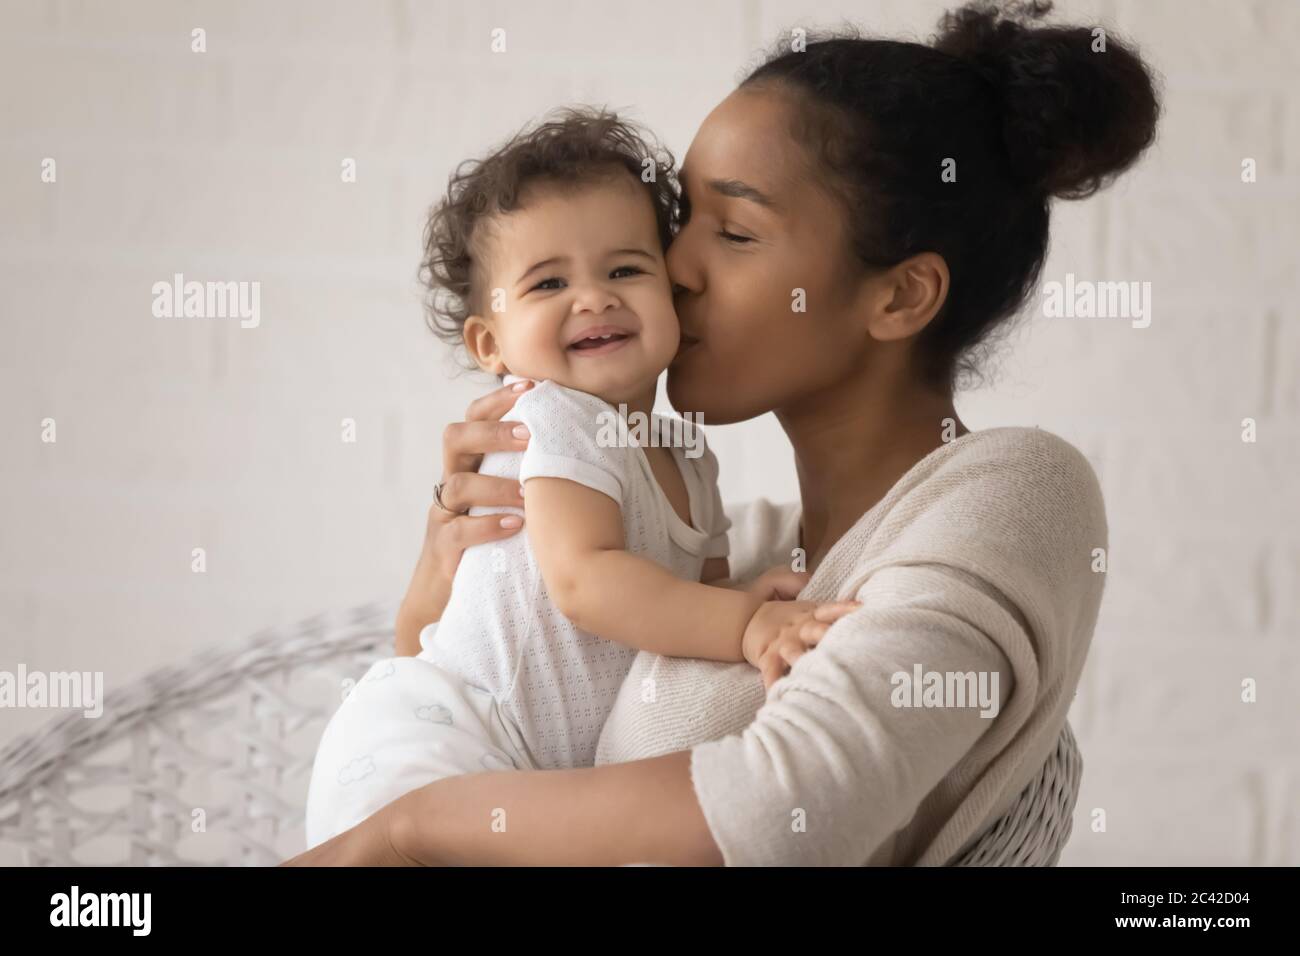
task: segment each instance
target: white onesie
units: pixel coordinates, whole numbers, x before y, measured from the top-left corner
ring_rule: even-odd
[[[550,601],[525,528],[523,533],[464,551],[442,620],[421,632],[421,654],[378,661],[348,695],[327,725],[317,752],[307,799],[307,846],[313,846],[350,827],[403,794],[442,777],[488,769],[552,769],[594,765],[597,739],[638,650],[577,629]],[[728,556],[728,522],[717,487],[717,463],[698,426],[684,443],[670,444],[668,436],[681,434],[681,420],[655,414],[658,439],[642,438],[642,444],[668,444],[689,493],[691,525],[682,521],[658,485],[633,427],[620,429],[617,409],[600,398],[544,380],[522,394],[503,420],[525,423],[531,435],[526,451],[487,453],[479,473],[524,481],[534,476],[571,479],[612,497],[622,508],[626,550],[655,561],[683,579],[698,581],[706,558]],[[472,507],[470,514],[523,513],[521,507]]]

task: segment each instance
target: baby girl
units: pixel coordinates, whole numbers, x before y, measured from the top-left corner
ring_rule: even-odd
[[[682,434],[681,423],[652,412],[658,379],[677,353],[680,332],[664,258],[677,199],[671,167],[631,126],[605,111],[564,110],[559,118],[513,138],[485,159],[457,169],[446,196],[432,211],[425,239],[434,329],[464,347],[476,366],[509,381],[535,381],[504,418],[525,424],[531,437],[526,451],[486,455],[479,471],[521,482],[522,508],[473,508],[470,513],[522,512],[526,533],[464,552],[442,620],[422,633],[420,655],[380,660],[353,688],[326,727],[314,763],[307,804],[306,836],[309,848],[352,826],[403,794],[445,776],[490,770],[591,767],[601,729],[638,649],[669,656],[748,662],[769,671],[780,643],[812,618],[829,623],[851,607],[768,598],[794,596],[789,569],[775,569],[745,588],[728,586],[728,522],[718,493],[716,460],[697,429],[683,447],[641,442],[626,428],[610,428],[611,417],[638,414],[660,426],[654,434]]]

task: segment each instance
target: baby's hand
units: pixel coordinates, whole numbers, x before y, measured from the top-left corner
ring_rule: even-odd
[[[766,571],[753,581],[744,587],[745,591],[764,601],[794,600],[807,584],[810,578],[808,572],[796,572],[785,566],[777,566]]]
[[[822,603],[807,601],[768,601],[761,605],[751,618],[742,639],[742,652],[748,662],[760,670],[766,689],[785,675],[796,660],[817,643],[836,620],[861,606],[857,601]]]

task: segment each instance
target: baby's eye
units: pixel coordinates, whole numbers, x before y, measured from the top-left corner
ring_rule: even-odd
[[[742,245],[753,241],[752,238],[731,233],[724,229],[718,231],[718,235],[726,241],[730,242],[737,245]]]
[[[613,276],[620,272],[629,272],[635,274],[645,274],[643,270],[635,266],[628,265],[626,266],[617,267],[610,275]]]
[[[549,283],[560,283],[564,281],[559,278],[549,278],[535,285],[531,291],[540,290],[548,291],[558,289],[559,286],[548,286]]]

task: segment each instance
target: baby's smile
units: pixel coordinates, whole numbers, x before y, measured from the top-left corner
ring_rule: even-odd
[[[621,348],[635,336],[636,332],[614,325],[607,324],[588,327],[580,332],[567,347],[568,351],[585,357],[608,354]]]

